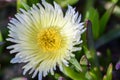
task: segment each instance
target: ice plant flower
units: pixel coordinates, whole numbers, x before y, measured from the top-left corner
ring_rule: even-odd
[[[12,45],[7,47],[9,49],[13,49],[9,52],[12,54],[13,53],[17,53],[15,57],[11,61],[11,63],[26,63],[25,67],[24,65],[23,67],[24,71],[23,74],[26,74],[24,73],[29,72],[29,74],[33,73],[33,79],[38,73],[38,76],[39,80],[43,79],[42,78],[42,76],[46,76],[49,73],[54,74],[54,70],[56,70],[56,66],[58,66],[61,71],[63,70],[62,67],[62,65],[68,66],[68,61],[72,58],[70,57],[74,57],[73,51],[77,51],[81,49],[80,47],[75,47],[75,45],[77,45],[81,43],[82,41],[80,38],[82,33],[85,31],[83,24],[83,23],[80,22],[81,18],[81,16],[77,13],[79,12],[75,12],[75,8],[73,8],[70,6],[68,6],[68,9],[65,14],[63,13],[61,8],[58,4],[54,2],[54,6],[53,6],[45,1],[43,0],[42,1],[42,5],[39,3],[35,5],[33,5],[30,9],[26,11],[27,10],[20,9],[20,13],[15,14],[15,18],[12,18],[8,24],[9,32],[9,38],[6,39],[11,42],[16,43]]]

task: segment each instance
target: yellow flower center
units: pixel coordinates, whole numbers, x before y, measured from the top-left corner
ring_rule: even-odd
[[[52,28],[43,29],[38,33],[37,38],[37,42],[39,46],[43,51],[48,52],[49,51],[50,52],[58,50],[61,46],[61,35],[59,30],[55,28],[52,27]]]

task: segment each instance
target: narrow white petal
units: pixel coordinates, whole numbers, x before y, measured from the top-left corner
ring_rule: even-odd
[[[42,80],[42,73],[40,71],[38,75],[38,80]]]
[[[32,76],[33,79],[37,74],[38,72],[38,69],[36,69]]]

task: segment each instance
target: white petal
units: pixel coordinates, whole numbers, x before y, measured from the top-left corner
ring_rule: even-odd
[[[37,74],[38,72],[38,69],[36,69],[32,76],[33,79]]]
[[[38,76],[38,80],[42,80],[42,72],[39,72]]]

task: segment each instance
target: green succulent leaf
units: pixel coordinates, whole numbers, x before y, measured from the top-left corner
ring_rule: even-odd
[[[1,45],[5,44],[3,43],[3,39],[1,31],[0,31],[0,53],[2,53],[3,47],[2,45],[1,47]]]
[[[81,57],[81,61],[84,61],[81,63],[86,64],[86,59],[83,58],[86,58],[90,60],[92,57],[92,55],[91,55],[89,50],[84,46],[83,45],[83,49],[86,56],[83,55],[82,59]]]
[[[84,18],[90,20],[92,24],[92,28],[93,36],[95,40],[98,39],[99,35],[99,14],[97,10],[92,7],[90,8],[89,9],[86,13],[86,18]]]
[[[110,64],[107,70],[107,74],[103,77],[103,80],[112,80],[112,71],[113,67],[112,64]]]
[[[74,57],[70,59],[70,63],[74,65],[75,69],[78,71],[82,71],[82,67],[81,67],[79,62],[74,58],[76,57]]]
[[[17,0],[17,10],[19,13],[19,9],[22,8],[26,10],[28,10],[30,8],[27,3],[27,0]]]
[[[87,73],[86,71],[85,77],[89,80],[94,80],[88,71]]]
[[[115,5],[116,4],[112,4],[112,5],[103,15],[100,20],[100,34],[101,36],[104,32],[106,28],[107,22],[108,22],[111,15],[114,9]]]
[[[73,80],[86,80],[85,75],[85,74],[80,72],[80,73],[74,71],[74,69],[72,69],[69,67],[67,67],[63,65],[63,73],[67,76]]]
[[[91,72],[89,72],[89,73],[92,78],[92,80],[98,80],[98,79],[95,73]]]
[[[83,55],[80,60],[80,64],[83,65],[87,65],[88,63],[88,61],[85,55]]]
[[[107,80],[112,80],[112,71],[113,67],[112,64],[110,64],[107,70]]]
[[[117,3],[119,1],[117,0],[110,0],[114,3]]]
[[[61,5],[61,7],[67,7],[68,5],[72,5],[78,2],[80,0],[55,0],[57,3]]]

